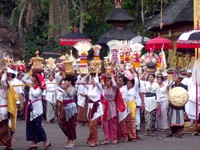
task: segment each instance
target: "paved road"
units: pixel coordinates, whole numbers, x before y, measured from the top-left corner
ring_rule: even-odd
[[[154,137],[148,137],[142,136],[143,134],[142,132],[140,133],[143,140],[142,140],[135,142],[122,143],[122,142],[115,145],[112,144],[108,145],[101,145],[97,147],[93,148],[88,147],[85,141],[86,141],[88,134],[88,127],[77,127],[77,136],[76,145],[75,149],[80,150],[128,150],[126,149],[133,150],[186,150],[200,150],[200,137],[196,137],[189,134],[185,134],[183,139],[177,138],[165,138],[166,133],[162,132],[156,132],[156,136]],[[60,129],[57,123],[49,124],[45,124],[47,123],[43,122],[43,127],[44,127],[48,137],[51,141],[52,145],[50,149],[48,150],[65,150],[64,146],[66,141],[66,137],[65,136]],[[25,121],[18,121],[17,126],[17,130],[15,136],[17,140],[16,142],[13,142],[14,148],[14,150],[24,150],[29,146],[30,142],[27,142],[25,138],[25,132],[26,128],[25,125]],[[99,141],[103,141],[103,135],[102,130],[103,129],[99,128]],[[41,150],[43,146],[43,143],[39,143],[39,148],[37,149]],[[0,147],[0,150],[2,149],[3,150],[3,147]]]

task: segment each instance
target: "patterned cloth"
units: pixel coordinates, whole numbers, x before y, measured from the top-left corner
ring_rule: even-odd
[[[112,140],[110,141],[118,139],[117,138],[117,116],[114,117],[108,120],[104,120],[102,121],[103,127],[104,136],[105,140]]]
[[[128,114],[126,118],[126,123],[128,134],[129,141],[130,140],[135,140],[137,136],[136,135],[136,129],[135,118],[133,118],[132,119],[131,114]]]
[[[184,126],[184,110],[182,109],[178,109],[170,108],[169,113],[169,119],[170,117],[169,121],[169,125],[170,127],[177,126]]]
[[[98,121],[99,117],[95,119],[92,118],[91,113],[91,109],[89,112],[89,137],[87,139],[87,144],[97,144],[98,142],[98,138],[97,129]]]
[[[7,146],[7,147],[11,147],[12,146],[11,141],[11,135],[9,133],[8,119],[5,120],[1,121],[0,122],[0,145]]]
[[[168,127],[168,119],[167,110],[168,112],[167,107],[165,110],[161,111],[160,116],[157,116],[156,120],[157,118],[157,128],[160,129],[167,129]]]
[[[147,131],[154,131],[155,129],[156,115],[156,109],[153,110],[149,112],[150,111],[145,110],[145,127]]]
[[[69,121],[66,121],[66,112],[64,109],[61,114],[60,121],[59,120],[59,125],[62,130],[66,136],[67,136],[69,140],[75,140],[76,138],[76,130],[75,119],[75,115],[74,115],[67,120]]]
[[[27,141],[34,141],[36,143],[43,141],[45,141],[47,139],[46,134],[41,124],[42,124],[41,119],[42,121],[42,115],[39,116],[31,121],[29,120],[27,120],[26,129],[26,137]],[[30,112],[29,114],[28,116],[30,116]],[[31,117],[27,117],[29,118]]]
[[[87,116],[88,102],[86,99],[84,107],[78,106],[78,110],[77,121],[79,123],[87,123],[88,121]]]
[[[126,125],[126,123],[125,119],[117,123],[117,134],[118,140],[123,139],[128,139],[128,133]]]
[[[104,95],[105,101],[109,102],[108,103],[108,108],[106,114],[107,112],[107,119],[110,119],[116,116],[117,116],[116,106],[115,101],[117,89],[115,88],[106,88],[105,86]],[[104,106],[105,108],[105,105]]]

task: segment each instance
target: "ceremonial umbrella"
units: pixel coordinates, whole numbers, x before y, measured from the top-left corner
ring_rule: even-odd
[[[191,30],[193,31],[186,32],[180,35],[180,36],[177,41],[177,48],[200,48],[200,30]]]
[[[133,38],[130,40],[130,42],[135,43],[145,43],[149,40],[151,40],[147,37],[137,36]]]
[[[200,49],[200,30],[192,30],[187,32],[186,32],[180,35],[180,36],[177,41],[177,48],[184,48],[186,49],[197,48],[197,52],[199,47]],[[200,78],[198,77],[197,77],[196,73],[193,69],[193,73],[191,74],[195,74],[196,78],[195,80],[196,82],[196,130],[198,130],[198,89],[197,78]],[[197,60],[198,58],[198,51],[197,53]]]
[[[141,51],[144,46],[142,44],[138,43],[130,43],[132,41],[129,42],[130,44],[130,48],[134,50],[138,50]]]
[[[76,43],[80,41],[87,41],[91,42],[91,39],[88,37],[89,36],[83,33],[78,32],[75,26],[74,28],[74,32],[65,34],[66,35],[61,36],[59,41],[60,45],[72,45],[72,46]]]
[[[151,39],[146,42],[146,50],[150,50],[154,51],[155,50],[159,50],[164,49],[162,50],[169,49],[173,49],[173,44],[171,40],[164,38],[158,36],[158,37]]]

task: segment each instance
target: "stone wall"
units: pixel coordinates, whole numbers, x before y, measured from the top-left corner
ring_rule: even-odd
[[[16,60],[19,60],[24,59],[25,45],[24,39],[20,38],[19,37],[18,33],[15,30],[10,24],[8,19],[2,16],[0,16],[0,58],[2,58],[3,54],[4,53],[5,53],[11,57],[12,57]]]

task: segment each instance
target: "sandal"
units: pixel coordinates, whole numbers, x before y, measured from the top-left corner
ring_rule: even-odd
[[[124,143],[128,142],[128,138],[125,138],[124,141]]]
[[[51,143],[49,141],[49,144],[43,148],[43,150],[47,150],[50,146],[51,148]]]
[[[113,144],[117,144],[119,142],[117,140],[113,140],[112,143]]]
[[[104,141],[99,144],[102,145],[110,144],[111,143],[107,140]]]
[[[74,144],[69,144],[64,146],[66,147],[64,148],[69,149],[74,149],[75,144],[74,146]]]
[[[95,147],[97,145],[94,143],[90,143],[89,146],[91,147]]]

